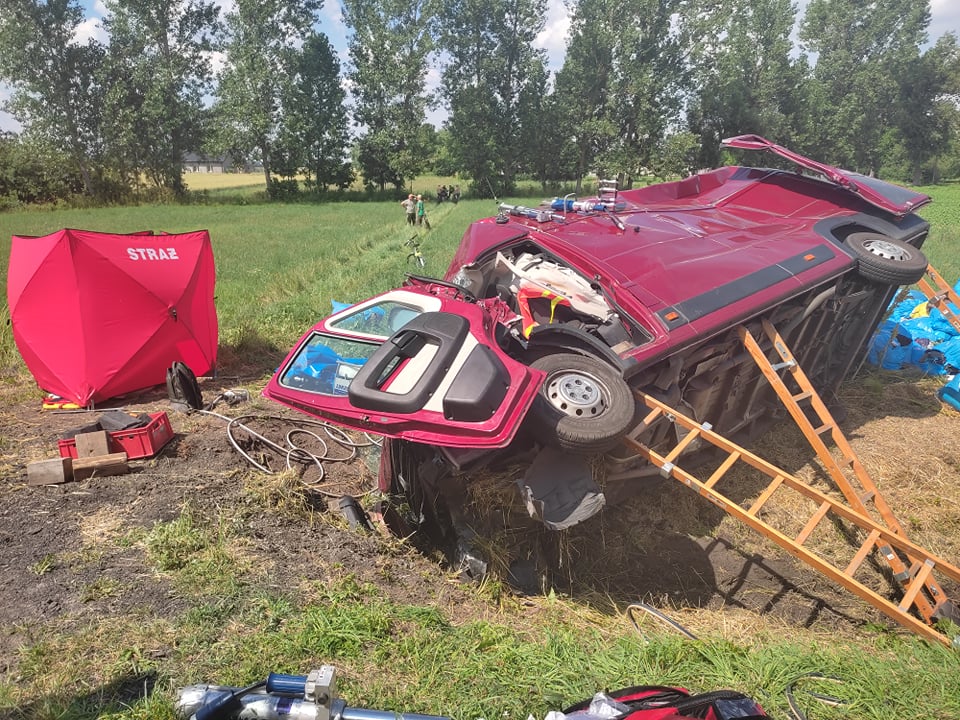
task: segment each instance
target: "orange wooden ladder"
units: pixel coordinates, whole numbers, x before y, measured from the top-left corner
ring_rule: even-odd
[[[778,362],[771,362],[755,337],[743,325],[739,329],[741,340],[793,419],[817,454],[832,480],[854,510],[863,515],[875,517],[896,535],[906,538],[906,533],[824,403],[782,338],[770,322],[763,320],[762,326]],[[939,610],[949,602],[943,590],[932,576],[928,575],[923,584],[925,592],[917,596],[915,604],[919,613],[927,622],[932,623],[939,617]],[[915,558],[909,557],[905,560],[887,546],[879,544],[877,548],[890,567],[896,580],[906,587],[922,569],[922,564]],[[840,453],[838,460],[826,443],[825,438],[830,438]],[[816,425],[801,405],[805,404],[816,418]]]
[[[960,317],[949,307],[949,303],[953,303],[954,307],[960,308],[960,297],[936,270],[932,265],[928,265],[925,278],[921,278],[916,284],[927,298],[929,304],[936,308],[955,329],[960,333]]]
[[[960,569],[935,556],[879,522],[805,483],[791,474],[713,431],[709,424],[697,422],[650,396],[636,390],[637,397],[650,410],[640,424],[645,429],[662,422],[673,423],[680,441],[666,453],[656,451],[630,436],[622,441],[657,468],[664,477],[673,477],[819,572],[864,600],[897,622],[926,638],[950,645],[951,640],[911,613],[912,608],[922,615],[921,600],[935,570],[960,583]],[[897,604],[869,587],[855,576],[871,567],[865,560],[879,547],[895,557],[907,556],[918,566],[905,583],[902,598]],[[744,507],[717,488],[739,462],[767,477],[767,484],[749,506]],[[678,465],[687,450],[698,449],[705,441],[727,455],[706,479],[701,479]],[[837,544],[826,549],[814,547],[830,529],[822,523],[827,518],[848,530],[855,529],[862,539],[855,552],[846,544],[840,544],[841,551],[851,550],[851,557],[837,560]],[[808,518],[804,513],[799,529],[795,515],[774,512],[777,502],[771,501],[791,492],[801,496],[814,509]],[[960,636],[952,642],[960,644]]]

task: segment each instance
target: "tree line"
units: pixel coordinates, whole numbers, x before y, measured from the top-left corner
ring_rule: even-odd
[[[0,21],[0,80],[13,90],[5,108],[22,125],[22,132],[0,136],[0,206],[81,195],[99,202],[124,201],[130,194],[184,194],[183,159],[190,151],[218,155],[262,169],[271,197],[349,187],[358,176],[371,189],[401,188],[423,173],[462,176],[478,195],[508,195],[521,177],[543,183],[580,182],[591,172],[629,183],[647,173],[663,177],[718,165],[722,137],[755,133],[823,161],[861,172],[916,184],[960,176],[960,48],[954,32],[928,43],[929,0],[811,0],[801,18],[791,0],[569,0],[570,28],[563,65],[551,74],[545,53],[533,44],[547,22],[545,0],[340,0],[348,35],[348,61],[342,65],[318,18],[324,0],[236,0],[224,14],[211,0],[104,0],[106,42],[77,40],[84,15],[78,0],[7,0]],[[440,131],[424,121],[428,110],[442,104],[449,117]],[[426,79],[436,69],[440,77],[435,91]]]

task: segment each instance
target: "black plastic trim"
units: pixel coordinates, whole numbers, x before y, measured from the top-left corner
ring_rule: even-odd
[[[420,410],[430,398],[449,370],[469,331],[469,321],[462,316],[443,312],[426,312],[413,319],[388,339],[365,363],[351,382],[348,391],[349,402],[355,407],[361,409],[408,414]],[[409,392],[402,394],[386,392],[381,388],[390,375],[391,364],[416,355],[427,342],[439,345],[436,355],[424,373]]]
[[[815,232],[843,249],[848,254],[855,258],[844,246],[843,241],[847,235],[860,228],[876,232],[891,238],[905,242],[917,248],[921,247],[929,231],[929,223],[917,215],[907,215],[895,223],[876,216],[862,213],[826,218],[816,223],[813,228]],[[841,238],[836,232],[849,227],[850,232],[843,233]]]
[[[506,395],[510,382],[509,372],[495,352],[488,346],[480,344],[474,347],[443,397],[443,414],[448,420],[467,422],[481,422],[489,419],[495,414]]]

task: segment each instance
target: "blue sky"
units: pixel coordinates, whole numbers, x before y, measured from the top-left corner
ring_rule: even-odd
[[[547,23],[534,45],[547,51],[551,70],[558,70],[563,57],[569,20],[563,0],[548,0]],[[960,0],[931,0],[932,22],[928,32],[933,42],[946,32],[953,31],[960,34]],[[342,20],[340,0],[327,0],[321,12],[320,28],[329,38],[340,55],[342,63],[346,64],[346,30]],[[79,30],[78,39],[83,40],[90,36],[105,39],[99,21],[106,11],[101,0],[81,0],[81,6],[85,9],[86,20]],[[18,126],[8,114],[0,111],[0,130],[17,130]],[[439,82],[439,71],[434,68],[429,71],[428,86],[436,87]],[[440,125],[446,114],[441,110],[437,110],[427,118],[436,125]],[[9,96],[9,88],[0,85],[0,104]],[[222,9],[228,9],[232,4],[232,0],[216,0]],[[808,0],[797,0],[801,16]]]

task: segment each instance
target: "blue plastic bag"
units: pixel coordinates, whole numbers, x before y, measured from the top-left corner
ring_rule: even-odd
[[[956,374],[952,380],[938,390],[938,397],[943,401],[959,411],[960,411],[960,374]]]

